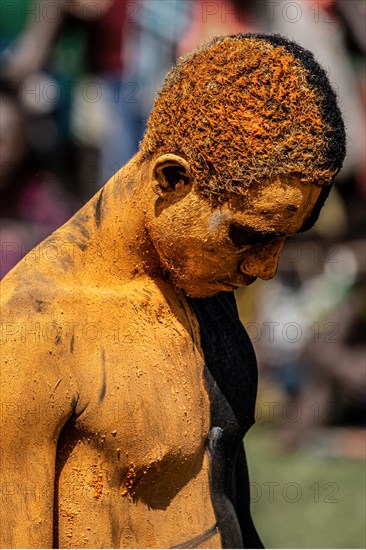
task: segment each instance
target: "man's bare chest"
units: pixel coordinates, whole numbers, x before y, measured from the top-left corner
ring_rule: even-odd
[[[241,431],[237,422],[238,401],[232,401],[230,392],[238,393],[231,381],[233,374],[229,365],[234,364],[236,381],[242,382],[246,379],[238,375],[238,367],[245,368],[241,353],[236,357],[231,343],[237,338],[220,309],[197,327],[196,318],[184,317],[169,315],[165,309],[136,308],[133,315],[119,314],[118,309],[108,308],[109,315],[98,316],[100,334],[107,334],[92,346],[75,340],[73,349],[74,363],[78,371],[78,398],[73,415],[61,433],[57,450],[57,477],[59,516],[69,518],[70,514],[82,517],[86,509],[90,517],[96,511],[119,510],[118,514],[132,513],[134,503],[144,503],[146,510],[175,509],[178,513],[189,494],[202,503],[209,498],[207,450],[220,471],[219,479],[230,477],[230,466],[235,449],[241,438]],[[202,524],[192,531],[202,532],[212,526],[211,520]],[[67,533],[68,520],[60,519],[63,533]],[[118,339],[110,328],[112,321],[118,328]],[[205,333],[208,329],[213,344],[207,343]],[[225,379],[231,382],[229,386],[224,384]],[[147,520],[152,521],[149,513]]]
[[[162,315],[151,324],[151,310],[147,316],[145,311],[130,317],[131,322],[126,325],[125,316],[115,317],[116,334],[107,329],[111,319],[99,320],[100,332],[110,335],[93,346],[86,346],[78,348],[75,340],[74,351],[79,371],[78,375],[79,397],[74,414],[61,433],[58,452],[68,469],[79,454],[88,454],[103,458],[112,478],[118,483],[120,492],[129,491],[132,485],[143,484],[178,467],[182,464],[196,461],[198,455],[202,454],[210,423],[210,406],[204,376],[204,362],[199,346],[190,332],[175,318]]]

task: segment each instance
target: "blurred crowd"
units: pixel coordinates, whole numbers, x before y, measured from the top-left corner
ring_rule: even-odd
[[[292,450],[308,443],[322,426],[341,425],[356,428],[365,427],[366,392],[365,387],[365,215],[366,187],[365,142],[366,82],[364,58],[366,47],[366,3],[362,0],[298,0],[294,2],[263,0],[17,0],[3,0],[1,4],[0,75],[0,198],[1,244],[0,278],[4,276],[26,253],[64,222],[133,156],[143,135],[156,92],[175,60],[216,35],[252,32],[274,32],[290,37],[311,50],[326,69],[338,94],[347,129],[348,151],[345,165],[315,228],[305,235],[290,239],[283,253],[276,279],[238,291],[237,297],[241,318],[253,340],[258,355],[260,372],[259,421],[277,420],[278,439],[286,449]],[[360,446],[355,437],[347,452],[357,455]],[[263,403],[273,404],[265,409],[274,413],[264,415]]]

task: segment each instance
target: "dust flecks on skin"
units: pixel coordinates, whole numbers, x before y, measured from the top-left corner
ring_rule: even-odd
[[[120,493],[123,497],[124,496],[131,492],[133,488],[136,483],[136,470],[133,464],[131,464],[126,474],[123,487],[120,489]]]
[[[93,469],[93,480],[92,478],[91,486],[94,490],[94,492],[92,496],[94,500],[96,500],[100,499],[103,493],[103,473],[98,469],[97,464],[94,464]]]

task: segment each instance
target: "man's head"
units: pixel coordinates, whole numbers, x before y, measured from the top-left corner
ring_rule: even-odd
[[[316,219],[337,173],[341,168],[345,153],[345,131],[335,95],[324,72],[315,61],[312,54],[296,44],[276,35],[237,35],[215,39],[209,44],[181,59],[168,75],[149,119],[147,132],[141,145],[142,158],[153,161],[155,187],[159,197],[150,231],[162,261],[178,285],[194,295],[208,295],[206,289],[196,292],[188,281],[192,268],[199,279],[198,258],[201,258],[202,275],[209,279],[208,264],[216,281],[220,279],[232,285],[249,283],[252,277],[270,278],[274,274],[279,252],[287,235],[309,228]],[[219,227],[225,228],[227,240],[219,251],[212,241],[209,249],[204,245],[212,239]],[[179,237],[190,245],[182,246],[176,260],[173,248],[166,245]],[[228,251],[233,241],[235,249],[233,264],[229,269]],[[216,269],[209,258],[215,254],[221,266]],[[273,266],[262,269],[270,256]],[[257,268],[248,267],[255,255]],[[192,262],[192,250],[195,249],[196,259]],[[236,279],[231,273],[236,264]],[[216,243],[224,238],[216,234]]]

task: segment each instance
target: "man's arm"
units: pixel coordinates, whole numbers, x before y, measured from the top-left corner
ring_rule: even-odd
[[[30,321],[28,317],[27,321],[12,322],[7,319],[2,323],[0,389],[0,492],[1,496],[0,519],[0,546],[9,548],[52,547],[54,490],[56,449],[59,432],[71,413],[70,397],[67,393],[65,378],[53,362],[48,350],[40,351],[41,342],[37,341],[36,334],[30,332]],[[32,330],[37,329],[32,322]]]

